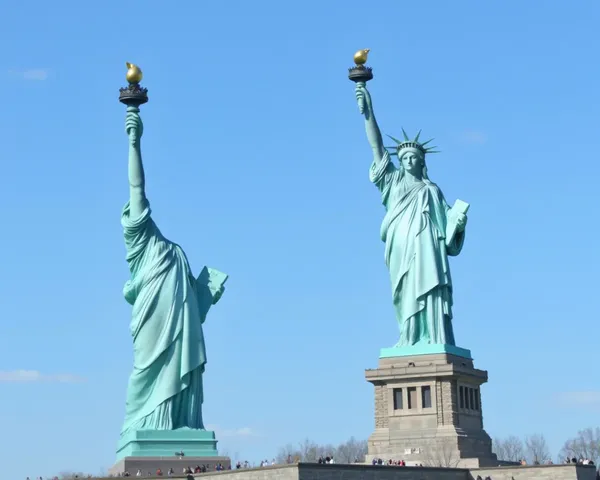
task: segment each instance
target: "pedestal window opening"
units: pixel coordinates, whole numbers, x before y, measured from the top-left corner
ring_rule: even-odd
[[[403,409],[403,403],[402,388],[395,388],[393,391],[394,410],[399,410]]]
[[[429,386],[422,386],[421,388],[421,392],[422,408],[430,408],[432,407],[431,396],[431,387]]]

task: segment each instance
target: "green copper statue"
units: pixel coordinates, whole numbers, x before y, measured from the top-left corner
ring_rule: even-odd
[[[227,275],[205,267],[197,278],[194,277],[185,254],[181,247],[165,238],[151,217],[151,209],[145,193],[145,179],[140,145],[143,129],[138,106],[129,104],[127,108],[126,131],[129,137],[129,175],[130,197],[122,212],[122,223],[131,277],[124,286],[124,296],[133,307],[130,329],[134,346],[134,367],[128,385],[125,421],[121,433],[122,437],[133,432],[185,429],[204,429],[202,416],[203,390],[202,379],[206,362],[206,352],[202,325],[211,306],[217,303],[223,292]]]
[[[465,236],[467,203],[458,200],[453,208],[449,208],[439,187],[429,179],[425,158],[430,149],[425,146],[430,142],[419,143],[419,134],[412,140],[404,133],[404,141],[392,138],[397,144],[393,147],[385,147],[374,115],[371,97],[364,81],[357,81],[356,94],[360,111],[364,115],[368,141],[372,147],[374,159],[370,169],[370,179],[380,191],[383,204],[386,210],[380,233],[385,245],[385,259],[391,278],[393,301],[400,330],[400,337],[396,348],[429,344],[455,345],[452,323],[452,285],[448,257],[457,255],[461,252]],[[397,155],[399,160],[397,167],[391,160],[390,155]]]

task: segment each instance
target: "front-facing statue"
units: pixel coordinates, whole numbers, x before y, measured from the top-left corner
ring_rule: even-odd
[[[125,298],[132,306],[130,332],[133,338],[134,366],[128,383],[125,420],[122,427],[117,457],[171,456],[177,451],[184,451],[186,455],[217,456],[215,433],[205,430],[202,416],[203,392],[203,375],[207,359],[202,325],[211,306],[217,303],[223,293],[227,275],[205,266],[195,278],[182,247],[164,237],[154,221],[145,189],[145,178],[140,145],[144,127],[139,114],[139,105],[147,100],[146,91],[137,84],[141,78],[141,70],[136,74],[134,65],[127,64],[130,68],[128,75],[129,87],[121,90],[121,101],[127,104],[126,129],[129,139],[129,200],[124,207],[121,218],[130,274],[123,291]]]
[[[452,285],[448,257],[460,254],[464,242],[467,204],[460,201],[451,209],[438,186],[429,179],[426,164],[427,142],[419,143],[419,135],[412,140],[404,134],[404,141],[393,139],[396,143],[391,152],[384,146],[382,136],[374,115],[371,97],[364,81],[358,81],[356,85],[356,94],[360,110],[364,116],[367,136],[373,151],[373,162],[370,169],[370,179],[380,191],[386,212],[381,228],[381,237],[385,244],[385,259],[391,278],[393,301],[400,330],[400,337],[396,348],[432,344],[455,345],[452,323]],[[397,155],[399,160],[396,166],[391,160],[390,155]]]
[[[459,255],[464,243],[468,204],[458,199],[450,208],[440,189],[429,178],[426,161],[427,154],[433,151],[428,142],[421,142],[419,134],[410,139],[406,134],[391,147],[384,146],[366,83],[373,79],[373,70],[365,64],[369,50],[365,49],[354,55],[355,66],[349,69],[348,78],[356,84],[356,95],[360,111],[365,117],[367,136],[373,151],[370,179],[379,190],[386,211],[381,227],[381,237],[385,244],[385,259],[391,279],[393,300],[400,332],[397,345],[380,349],[378,368],[365,370],[366,380],[374,386],[375,429],[368,441],[367,463],[383,456],[396,457],[410,453],[411,463],[432,466],[450,466],[459,468],[485,467],[499,465],[490,438],[483,428],[481,385],[487,381],[487,371],[476,369],[469,349],[456,346],[452,321],[453,290],[448,257]],[[397,155],[398,163],[392,162],[392,155]],[[471,417],[465,422],[465,414]]]

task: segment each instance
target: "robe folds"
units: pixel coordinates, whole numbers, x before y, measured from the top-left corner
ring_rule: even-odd
[[[129,203],[123,209],[121,220],[124,232],[130,276],[123,290],[125,298],[133,307],[130,328],[134,349],[134,364],[127,390],[126,413],[121,435],[134,430],[171,430],[185,427],[197,429],[204,429],[202,417],[203,389],[202,379],[207,359],[202,325],[211,306],[217,299],[219,287],[205,274],[194,279],[187,258],[181,247],[165,238],[151,218],[151,210],[149,204],[137,218],[131,218]],[[224,274],[218,280],[222,288]]]
[[[448,260],[448,256],[459,255],[464,242],[464,232],[457,233],[450,243],[446,245],[446,228],[450,209],[440,189],[428,179],[415,180],[405,175],[401,167],[394,166],[387,151],[382,158],[374,161],[370,171],[370,179],[380,190],[386,211],[381,227],[380,235],[385,244],[385,261],[389,271],[392,289],[393,301],[400,330],[400,338],[397,347],[425,344],[444,344],[455,345],[452,323],[452,284]]]

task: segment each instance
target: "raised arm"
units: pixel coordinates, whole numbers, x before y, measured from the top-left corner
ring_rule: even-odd
[[[129,162],[128,171],[130,191],[130,214],[131,218],[138,218],[147,206],[147,201],[145,193],[145,179],[142,161],[140,141],[143,134],[143,124],[139,114],[139,108],[134,106],[127,106],[126,131],[129,137]]]
[[[381,133],[374,115],[371,97],[365,82],[357,82],[355,91],[361,114],[363,114],[365,118],[365,126],[368,140],[372,148],[375,162],[379,162],[382,160],[385,150]]]

